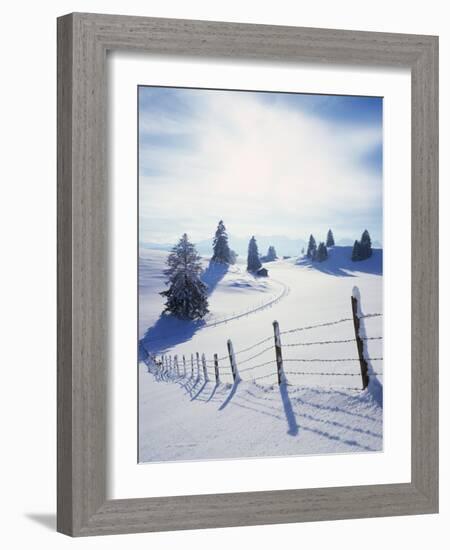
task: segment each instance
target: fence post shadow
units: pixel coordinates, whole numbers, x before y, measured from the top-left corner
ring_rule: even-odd
[[[206,401],[206,403],[210,402],[214,396],[218,388],[219,384],[219,382],[216,382],[210,395]]]
[[[234,382],[230,392],[226,399],[219,408],[218,410],[220,411],[224,409],[227,406],[234,396],[237,390],[237,388],[240,382],[240,378],[236,378]]]
[[[195,395],[192,398],[191,396],[191,401],[192,401],[196,400],[203,391],[206,386],[208,382],[207,380],[204,380],[202,385]]]
[[[284,381],[283,383],[279,384],[279,389],[286,418],[288,425],[288,434],[292,436],[297,436],[299,431],[298,426],[292,406],[290,398],[288,394],[287,385]]]

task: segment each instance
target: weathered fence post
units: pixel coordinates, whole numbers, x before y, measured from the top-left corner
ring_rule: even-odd
[[[281,342],[279,324],[276,320],[273,323],[274,332],[275,354],[276,355],[277,371],[278,384],[285,383],[286,379],[283,368],[283,364]]]
[[[366,359],[365,361],[363,350],[364,350],[363,341],[360,336],[360,320],[358,316],[358,301],[355,296],[351,296],[351,300],[353,319],[355,335],[360,366],[362,382],[363,389],[366,389],[369,383],[368,366]]]
[[[185,355],[183,355],[183,367],[184,377],[186,377],[186,362]]]
[[[215,376],[216,384],[218,385],[220,382],[219,374],[219,370],[218,355],[216,354],[214,354],[214,360]]]
[[[203,352],[202,357],[202,363],[204,378],[205,382],[209,381],[209,379],[207,371],[205,354]]]
[[[236,382],[240,380],[239,374],[237,369],[237,365],[234,351],[232,342],[230,339],[227,341],[227,345],[230,363],[233,377],[233,381]]]
[[[200,363],[199,352],[196,352],[196,356],[197,370],[197,379],[200,379]]]
[[[176,372],[179,377],[180,372],[179,374],[179,370],[178,357],[176,354],[174,357],[174,369],[176,369]]]
[[[194,376],[194,357],[192,353],[191,355],[191,378],[195,377]]]
[[[172,372],[172,356],[169,356],[169,371]]]

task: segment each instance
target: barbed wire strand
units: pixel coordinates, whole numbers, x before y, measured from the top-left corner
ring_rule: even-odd
[[[298,358],[283,358],[283,362],[322,362],[326,363],[327,362],[358,362],[361,361],[357,358],[346,358],[328,359],[314,358],[310,359]],[[379,358],[366,358],[367,361],[380,361],[384,359],[381,357]]]
[[[325,372],[314,372],[294,371],[286,371],[283,373],[287,376],[298,375],[325,376],[361,376],[361,373],[347,373]],[[373,375],[381,376],[384,374],[375,372],[373,373],[367,373],[370,375],[368,376]]]
[[[337,344],[354,342],[357,340],[354,338],[349,338],[351,339],[335,340],[320,341],[306,342],[301,342],[285,344],[282,344],[282,347],[294,347],[303,346],[322,345]],[[384,338],[381,336],[379,337],[368,337],[360,338],[363,340],[380,340]]]

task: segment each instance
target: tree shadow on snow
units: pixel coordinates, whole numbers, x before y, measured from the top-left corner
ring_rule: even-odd
[[[201,278],[202,282],[207,285],[208,289],[208,296],[212,293],[220,281],[221,281],[228,271],[230,265],[221,263],[210,261],[208,266],[206,270],[202,273]]]
[[[140,341],[140,354],[145,352],[155,354],[161,354],[177,345],[191,340],[198,330],[200,330],[205,324],[205,320],[188,320],[180,319],[170,314],[162,313],[154,325],[148,329],[145,335]]]
[[[371,257],[365,260],[355,261],[351,261],[352,247],[335,247],[328,250],[329,257],[322,262],[312,261],[308,258],[302,258],[297,261],[296,265],[316,270],[330,275],[342,277],[355,277],[357,272],[377,275],[382,275],[383,267],[383,253],[382,249],[373,249],[373,253]]]

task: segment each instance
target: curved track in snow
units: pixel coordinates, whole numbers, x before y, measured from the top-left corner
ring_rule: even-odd
[[[205,323],[204,327],[213,327],[228,323],[234,320],[237,320],[266,309],[272,306],[277,303],[285,297],[289,295],[290,291],[290,287],[283,282],[277,279],[271,278],[271,281],[277,283],[281,288],[280,292],[274,297],[273,297],[268,301],[256,307],[248,309],[244,311],[234,313],[227,317],[209,320]]]

